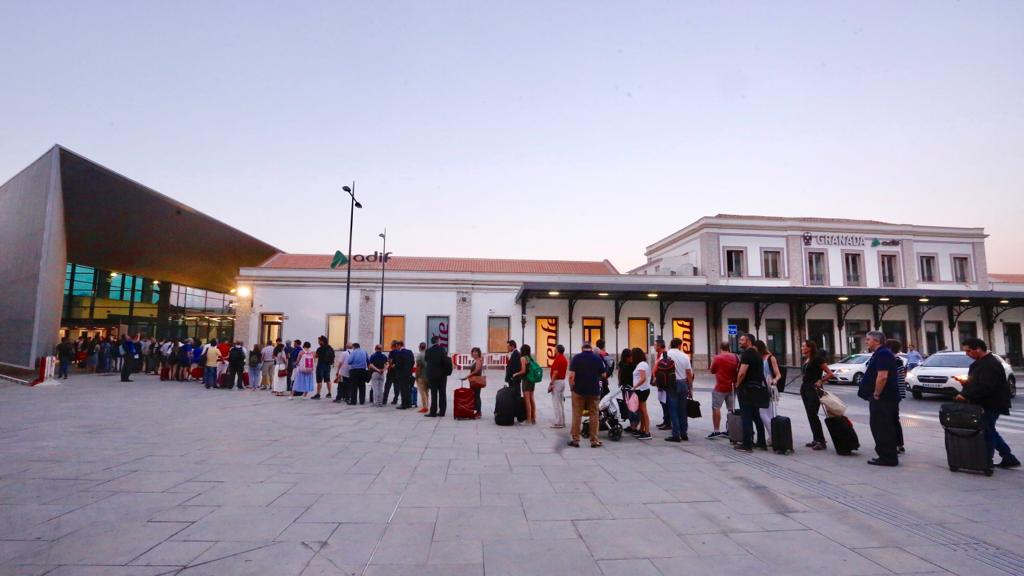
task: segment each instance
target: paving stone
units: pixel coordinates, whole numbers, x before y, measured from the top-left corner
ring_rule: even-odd
[[[312,505],[303,511],[301,518],[303,522],[377,523],[386,523],[393,516],[400,497],[391,495],[365,495],[359,496],[330,494],[322,496]]]
[[[484,542],[484,568],[488,576],[519,576],[525,574],[560,574],[585,575],[601,575],[600,570],[584,543],[580,540],[525,540],[517,541]]]
[[[529,520],[570,520],[611,519],[611,514],[605,506],[594,496],[590,494],[560,495],[536,495],[530,494],[521,496],[526,515]]]
[[[859,554],[894,573],[899,574],[924,573],[939,571],[939,567],[920,558],[901,548],[893,547],[885,548],[864,548],[856,550]]]
[[[55,542],[13,558],[10,563],[33,564],[125,565],[187,526],[186,524],[137,522],[129,524],[113,523],[98,523],[77,531]]]
[[[186,566],[213,546],[215,542],[190,542],[164,541],[131,562],[135,565],[166,566]]]
[[[635,576],[661,576],[660,572],[649,559],[626,559],[624,560],[599,560],[598,563],[600,569],[605,576],[620,576],[624,575]]]
[[[635,559],[688,556],[696,555],[686,544],[673,533],[670,528],[657,519],[641,519],[637,520],[604,520],[578,521],[574,522],[577,530],[596,560],[615,559]]]
[[[287,576],[301,574],[315,553],[308,545],[294,542],[279,542],[216,560],[188,567],[178,573],[182,576],[254,576],[268,574]]]
[[[426,524],[393,524],[388,526],[371,560],[371,564],[397,564],[421,566],[426,564],[429,556],[434,530],[434,525]]]
[[[293,541],[311,543],[325,543],[338,527],[338,523],[316,523],[294,522],[281,534],[275,539],[278,541]]]
[[[433,538],[439,541],[452,540],[456,541],[477,539],[482,540],[496,540],[529,539],[531,535],[522,507],[488,506],[484,507],[463,509],[459,508],[441,508],[439,512]]]
[[[227,541],[250,541],[273,540],[304,512],[304,509],[273,507],[221,507],[174,536],[174,540]]]
[[[833,576],[887,574],[888,570],[815,532],[809,531],[775,532],[770,538],[763,534],[747,533],[730,534],[729,537],[759,559],[774,568],[805,572],[809,574],[817,574],[827,573]]]

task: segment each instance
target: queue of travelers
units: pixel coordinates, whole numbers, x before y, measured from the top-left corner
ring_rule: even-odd
[[[241,341],[135,338],[82,338],[72,343],[66,336],[57,346],[58,378],[66,379],[72,362],[91,372],[120,372],[122,382],[130,382],[133,373],[160,374],[162,380],[201,380],[205,387],[262,390],[287,398],[331,399],[338,404],[361,405],[385,406],[393,388],[391,404],[402,410],[416,408],[427,417],[445,417],[447,409],[447,381],[453,370],[449,353],[436,336],[413,352],[400,340],[392,340],[388,353],[378,344],[370,354],[356,342],[337,352],[321,335],[314,350],[309,341],[274,341],[247,349]],[[653,359],[641,348],[623,349],[617,358],[606,351],[604,340],[585,344],[570,360],[563,345],[556,345],[548,369],[548,387],[553,414],[551,429],[566,428],[565,397],[571,398],[570,446],[579,447],[583,416],[588,415],[590,446],[599,447],[599,401],[610,394],[610,380],[615,379],[628,426],[623,430],[642,442],[653,438],[647,400],[655,389],[663,412],[657,430],[668,432],[665,442],[689,442],[688,421],[693,402],[694,371],[678,337],[667,343],[657,338]],[[740,354],[733,353],[729,342],[722,342],[708,369],[716,380],[711,393],[711,440],[729,436],[723,429],[722,407],[738,413],[741,430],[734,448],[746,452],[772,448],[771,430],[785,378],[782,366],[762,341],[747,333],[738,338]],[[873,330],[864,337],[871,356],[856,394],[868,404],[870,430],[877,456],[867,462],[872,465],[894,467],[906,451],[899,407],[906,393],[906,372],[923,359],[912,345],[901,359],[902,343]],[[1010,390],[1002,365],[979,338],[964,340],[963,349],[973,360],[966,384],[954,400],[984,407],[984,435],[990,454],[1000,453],[999,467],[1012,468],[1021,465],[995,427],[1000,415],[1010,414]],[[812,340],[801,343],[801,382],[799,392],[812,438],[805,446],[817,452],[829,448],[821,420],[825,385],[834,377],[825,356]],[[524,425],[537,425],[536,387],[544,377],[530,346],[509,340],[504,382],[522,395]],[[487,385],[482,350],[473,347],[467,374],[461,378],[473,390],[474,418],[482,417],[481,390]]]

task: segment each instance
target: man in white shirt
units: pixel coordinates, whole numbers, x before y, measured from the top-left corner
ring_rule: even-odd
[[[692,398],[692,390],[693,374],[692,367],[689,357],[682,350],[682,340],[678,338],[673,338],[670,343],[670,348],[667,353],[668,357],[674,362],[676,386],[674,395],[670,390],[667,394],[672,432],[672,436],[668,437],[665,441],[676,442],[688,441],[688,426],[687,407],[688,399]]]
[[[336,364],[338,368],[335,380],[338,383],[336,396],[334,402],[339,403],[347,400],[351,391],[350,384],[351,368],[349,360],[351,353],[351,344],[349,343],[346,348],[336,355]]]

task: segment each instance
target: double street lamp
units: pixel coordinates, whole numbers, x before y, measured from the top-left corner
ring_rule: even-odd
[[[343,185],[342,190],[348,194],[351,200],[350,209],[350,221],[348,251],[347,256],[349,260],[346,266],[345,330],[345,342],[346,348],[349,341],[350,307],[350,296],[351,278],[352,260],[353,256],[352,251],[354,212],[355,208],[362,208],[361,203],[357,201],[354,194],[355,186],[354,180],[351,187]]]

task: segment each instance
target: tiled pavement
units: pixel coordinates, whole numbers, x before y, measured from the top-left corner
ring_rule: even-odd
[[[1024,574],[1024,473],[998,471],[994,477],[950,473],[945,467],[939,427],[911,422],[908,458],[898,470],[864,466],[867,454],[847,458],[801,449],[789,456],[737,454],[722,441],[704,440],[710,418],[695,421],[688,445],[626,440],[597,449],[565,447],[565,433],[544,426],[499,428],[490,420],[460,422],[422,417],[419,413],[270,397],[267,393],[207,391],[195,384],[161,383],[145,375],[126,385],[114,377],[80,376],[60,387],[0,387],[0,575],[304,574],[431,575],[571,574],[642,575],[779,574]],[[784,396],[783,411],[793,417],[798,446],[809,439],[797,398]],[[871,444],[862,416],[854,414],[864,445]],[[550,403],[541,397],[541,420],[546,420]]]

